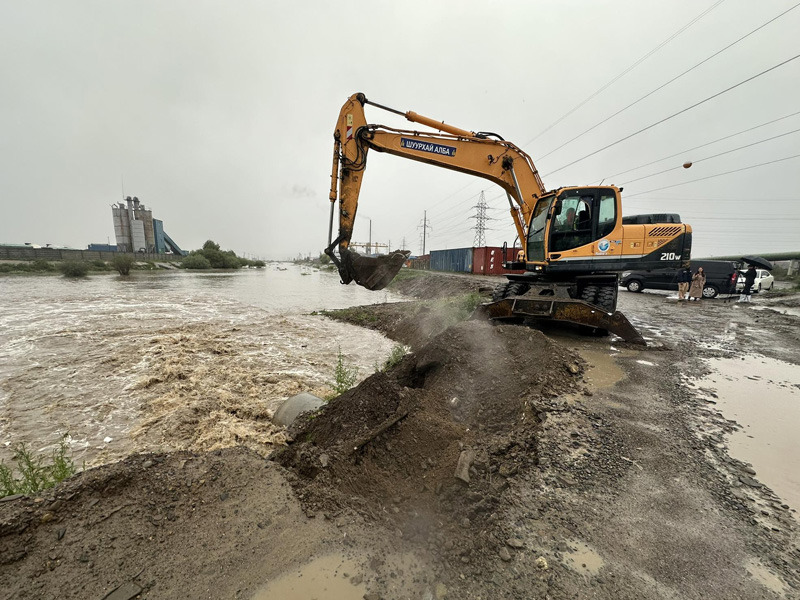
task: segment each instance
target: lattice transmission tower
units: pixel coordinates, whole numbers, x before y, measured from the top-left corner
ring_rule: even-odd
[[[486,222],[491,219],[487,215],[487,205],[485,199],[484,191],[481,191],[477,205],[473,206],[476,210],[476,214],[470,218],[476,219],[476,223],[473,229],[475,229],[475,236],[473,242],[473,247],[482,247],[486,245],[485,230],[486,232]]]

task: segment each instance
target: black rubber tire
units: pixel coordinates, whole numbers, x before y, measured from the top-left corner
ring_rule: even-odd
[[[760,282],[758,285],[758,292],[761,292],[762,291],[762,287]]]
[[[616,307],[616,302],[617,290],[616,286],[602,286],[598,291],[595,304],[607,312],[613,312]]]
[[[505,298],[508,294],[508,289],[512,282],[506,280],[506,282],[498,284],[494,289],[492,293],[492,301],[496,302]]]
[[[594,285],[587,285],[581,292],[580,299],[591,304],[595,304],[597,296],[599,290],[598,286]]]
[[[527,284],[519,282],[511,282],[511,284],[508,288],[507,295],[506,297],[521,296],[528,292],[531,287]]]
[[[628,282],[626,286],[629,292],[640,293],[643,291],[644,287],[641,281],[637,279],[633,279]]]
[[[702,297],[706,299],[711,299],[716,297],[720,293],[717,287],[711,284],[706,284],[702,291]]]

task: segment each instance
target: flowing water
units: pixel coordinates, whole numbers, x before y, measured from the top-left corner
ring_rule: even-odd
[[[180,449],[206,450],[242,443],[263,452],[284,440],[285,432],[269,420],[283,399],[302,391],[328,395],[339,350],[347,364],[359,367],[359,379],[369,375],[390,353],[394,343],[376,333],[315,315],[311,312],[401,299],[386,292],[371,292],[355,285],[341,286],[337,274],[293,265],[269,264],[265,269],[207,273],[180,271],[137,273],[127,278],[100,274],[79,280],[50,277],[0,277],[0,459],[8,461],[17,442],[27,442],[34,451],[49,451],[66,434],[76,462],[94,465],[118,459],[132,452]]]

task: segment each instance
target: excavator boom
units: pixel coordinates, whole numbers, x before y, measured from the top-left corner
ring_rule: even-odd
[[[343,283],[355,282],[373,291],[387,286],[403,266],[408,253],[400,250],[380,257],[361,256],[350,247],[368,153],[372,150],[483,178],[503,188],[508,199],[510,214],[522,247],[521,256],[510,269],[524,269],[524,274],[509,274],[507,282],[496,287],[492,303],[484,306],[483,312],[491,319],[546,319],[569,322],[601,331],[612,331],[627,340],[641,344],[643,340],[624,316],[616,311],[619,272],[629,269],[676,268],[690,260],[691,228],[672,215],[642,215],[631,223],[622,218],[621,189],[611,185],[565,187],[547,192],[530,157],[517,146],[492,133],[468,131],[413,112],[402,112],[368,101],[363,94],[353,94],[342,107],[335,131],[330,197],[331,209],[327,252],[337,266]],[[422,131],[368,123],[363,111],[368,103],[432,130]],[[338,236],[333,239],[333,225],[338,201]]]
[[[404,113],[373,103],[377,107],[405,116],[408,120],[439,130],[428,132],[398,129],[367,123],[363,107],[369,103],[363,94],[353,94],[341,109],[334,136],[334,152],[330,191],[331,215],[327,253],[338,267],[343,284],[353,281],[369,289],[380,289],[388,284],[402,267],[407,255],[398,251],[379,257],[362,256],[349,249],[358,205],[358,200],[369,150],[383,152],[484,178],[502,187],[507,193],[512,218],[520,240],[525,244],[526,225],[537,199],[545,190],[529,156],[513,144],[490,134],[470,132],[409,111]],[[339,201],[339,236],[333,240],[334,205]],[[338,258],[333,251],[338,246]]]

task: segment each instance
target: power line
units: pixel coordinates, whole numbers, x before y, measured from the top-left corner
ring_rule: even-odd
[[[569,111],[552,123],[524,145],[522,147],[528,146],[545,133],[572,114],[601,93],[625,75],[658,51],[722,3],[725,0],[719,0],[714,4],[653,49],[639,59],[599,89]]]
[[[792,61],[800,57],[800,53],[784,61],[721,91],[675,113],[643,128],[584,156],[558,168],[544,175],[546,177],[584,160],[650,129],[709,101],[726,93],[767,73],[787,64]]]
[[[748,198],[697,198],[695,197],[691,198],[681,196],[683,197],[650,197],[647,201],[681,201],[704,202],[719,202],[723,201],[738,202],[752,202],[755,200],[752,196]],[[780,199],[762,199],[758,201],[781,202],[800,202],[800,198],[784,198]]]
[[[731,43],[706,58],[638,99],[592,126],[576,136],[558,146],[546,154],[539,157],[539,161],[545,158],[588,133],[662,89],[722,53],[791,11],[800,6],[800,2]]]
[[[800,153],[795,155],[741,168],[722,173],[717,174],[692,180],[641,192],[634,194],[627,194],[626,197],[630,198],[653,192],[671,188],[718,177],[751,169],[792,159],[800,157]]]
[[[800,132],[800,128],[792,131],[758,141],[707,157],[692,161],[692,165],[737,151],[746,148],[789,135],[795,133]],[[648,175],[642,176],[638,178],[624,182],[619,185],[625,185],[644,179],[652,177],[668,172],[685,168],[681,166],[677,166]]]
[[[787,115],[761,124],[717,139],[682,151],[623,171],[603,178],[600,180],[610,179],[644,167],[652,165],[662,161],[682,155],[687,153],[742,134],[765,126],[800,114],[800,111]]]

